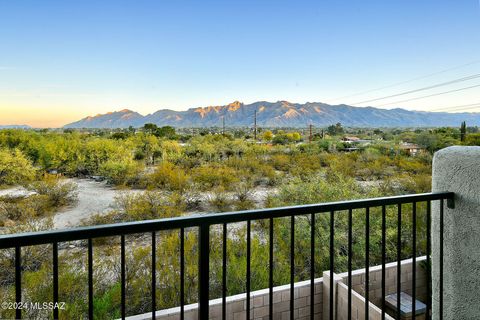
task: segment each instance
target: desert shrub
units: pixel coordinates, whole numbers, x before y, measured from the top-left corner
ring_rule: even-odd
[[[51,176],[47,176],[42,180],[31,183],[28,187],[28,189],[35,192],[40,195],[47,196],[51,208],[56,208],[74,203],[77,199],[78,195],[77,191],[78,187],[76,183],[67,180],[59,179],[55,177]]]
[[[235,184],[239,181],[237,171],[229,167],[221,165],[203,165],[203,166],[196,168],[192,170],[192,177],[194,182],[198,183],[199,187],[203,190],[211,190],[209,189],[220,187],[226,190],[230,190],[235,188]]]
[[[235,200],[233,204],[234,209],[239,211],[244,210],[250,210],[256,208],[255,203],[252,199],[248,198],[249,199],[241,200]]]
[[[406,173],[394,176],[390,178],[382,180],[381,188],[383,193],[389,195],[408,194],[430,192],[431,190],[431,174],[417,174]]]
[[[0,224],[3,226],[10,226],[14,225],[17,221],[21,221],[27,215],[32,215],[31,211],[30,213],[25,213],[23,209],[22,201],[17,198],[11,198],[3,197],[0,201]]]
[[[361,188],[357,184],[354,179],[347,177],[335,172],[330,172],[326,173],[319,173],[306,179],[296,178],[289,182],[279,187],[279,194],[269,197],[267,204],[270,206],[296,205],[334,201],[349,199],[361,198],[366,196]]]
[[[39,270],[44,263],[51,263],[51,246],[47,245],[40,245],[36,246],[30,246],[22,247],[22,267],[24,272]],[[18,233],[42,231],[51,229],[53,226],[53,221],[50,217],[43,219],[29,219],[23,223],[8,228],[4,228],[0,231],[4,234],[11,234]],[[11,250],[0,250],[0,284],[5,287],[14,283],[15,278],[11,276],[15,268],[15,253],[13,249]]]
[[[183,202],[185,205],[186,210],[196,210],[200,209],[202,201],[202,196],[197,187],[195,186],[190,186],[182,192],[181,195]]]
[[[99,294],[96,294],[94,300],[94,318],[98,319],[119,318],[121,317],[120,311],[117,306],[120,305],[121,297],[121,288],[120,284],[116,284],[104,291]]]
[[[208,200],[207,201],[208,203],[211,207],[213,211],[223,212],[230,211],[232,207],[233,203],[232,199],[231,198],[225,190],[221,187],[218,187],[209,192],[207,196]]]
[[[149,182],[155,187],[168,190],[175,191],[184,191],[188,187],[189,183],[189,179],[186,173],[179,167],[169,162],[163,162],[162,164],[158,165],[154,173],[150,174],[148,178]]]
[[[306,177],[311,175],[317,172],[321,169],[321,163],[317,154],[312,154],[300,153],[292,155],[291,159],[291,163],[290,174],[294,176],[302,177]]]
[[[129,299],[129,303],[126,310],[127,314],[142,314],[151,311],[151,250],[147,247],[136,247],[138,248],[127,250],[126,261],[128,266],[126,269],[126,295]],[[118,270],[120,266],[121,265],[117,265]]]
[[[288,171],[292,165],[291,160],[291,159],[288,155],[284,154],[276,154],[271,156],[270,161],[272,165],[275,170],[284,171]]]
[[[165,140],[167,141],[161,141],[160,146],[160,153],[157,155],[160,155],[164,161],[175,161],[182,157],[182,148],[179,144],[178,142],[169,140]]]
[[[253,182],[253,185],[274,185],[278,182],[279,178],[274,169],[261,158],[252,155],[239,158],[241,157],[232,157],[225,161],[224,164],[229,167],[234,169],[237,171],[238,177],[241,182],[247,180]]]
[[[110,183],[117,185],[134,185],[139,182],[140,177],[143,167],[137,162],[128,158],[123,160],[109,160],[99,165],[99,174],[105,176]]]
[[[474,133],[472,134],[467,134],[464,144],[466,145],[473,146],[480,146],[480,133]]]
[[[424,163],[421,158],[405,157],[399,157],[396,162],[396,166],[397,166],[399,171],[402,172],[407,172],[415,174],[420,173],[431,174],[431,165],[427,163]]]
[[[30,295],[30,293],[36,294],[36,292],[28,290],[32,284],[27,281],[29,273],[35,272],[40,269],[46,264],[51,263],[51,256],[52,248],[48,245],[40,245],[38,246],[32,246],[22,247],[22,275],[24,283],[22,286],[23,292],[23,297],[33,297],[34,301],[50,301],[48,300],[40,300],[41,296],[37,299],[36,295]],[[15,273],[15,249],[0,250],[0,296],[7,302],[10,296],[10,301],[14,301],[14,287],[15,277],[11,276]],[[1,233],[19,233],[33,231],[41,231],[51,229],[53,225],[52,219],[30,219],[22,224],[11,226],[7,228],[2,228]],[[15,319],[14,310],[0,309],[0,318],[5,319]],[[50,282],[43,279],[46,283]]]
[[[326,158],[327,164],[330,169],[329,171],[337,173],[342,176],[347,177],[355,177],[355,161],[351,156],[344,154],[339,155],[331,154]]]
[[[10,198],[6,197],[0,198],[0,226],[6,226],[6,227],[22,223],[27,219],[38,218],[42,217],[52,211],[50,199],[48,196],[36,194],[28,197],[14,198]]]
[[[57,208],[74,203],[77,198],[77,184],[66,180],[59,180],[54,177],[46,177],[45,179],[31,183],[27,188],[35,193],[34,194],[20,197],[6,197],[0,198],[0,226],[4,226],[9,227],[23,224],[28,220],[43,218],[51,214]]]
[[[378,150],[369,148],[359,156],[359,161],[355,163],[355,174],[358,178],[362,178],[364,180],[368,180],[381,179],[389,175],[393,175],[392,168],[392,163],[391,159],[387,157],[380,154]]]
[[[124,214],[124,221],[130,221],[164,218],[179,216],[184,211],[184,205],[181,200],[181,196],[178,194],[170,194],[158,191],[147,191],[140,193],[123,193],[118,195],[115,199],[115,204],[119,210]]]
[[[79,298],[88,296],[87,289],[88,277],[85,269],[83,268],[86,263],[86,257],[78,252],[72,254],[69,251],[60,253],[59,278],[59,295],[62,297],[62,301],[65,302],[65,310],[59,310],[59,317],[66,319],[79,319],[87,316],[88,304],[88,300]]]
[[[36,175],[36,171],[32,164],[20,150],[16,149],[12,151],[0,149],[0,185],[9,185],[24,184],[34,180]]]
[[[237,186],[233,192],[234,206],[235,210],[246,210],[251,209],[255,207],[255,203],[253,200],[253,181],[241,181]]]
[[[89,226],[106,224],[115,223],[126,221],[126,215],[124,212],[117,210],[112,210],[105,213],[96,213],[91,215],[87,218],[83,219],[80,223],[81,226]]]

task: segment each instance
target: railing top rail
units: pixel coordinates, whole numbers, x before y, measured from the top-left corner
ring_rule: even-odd
[[[83,240],[87,239],[158,231],[218,224],[239,222],[300,215],[365,208],[437,200],[453,200],[454,192],[436,192],[434,193],[427,193],[355,200],[274,208],[200,215],[162,219],[109,224],[68,229],[1,235],[0,240],[0,249],[12,248],[20,246],[25,246],[45,244],[60,242]]]

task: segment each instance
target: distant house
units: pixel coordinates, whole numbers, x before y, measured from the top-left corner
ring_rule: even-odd
[[[348,143],[356,143],[361,141],[361,139],[357,137],[353,136],[345,136],[342,140],[343,142]]]
[[[355,136],[345,136],[342,140],[342,142],[347,146],[351,146],[345,148],[344,151],[355,151],[360,149],[358,148],[363,148],[371,144],[373,140],[362,139]]]
[[[403,143],[400,145],[400,149],[406,152],[408,155],[413,156],[425,151],[427,149],[423,147],[416,144],[410,143]]]

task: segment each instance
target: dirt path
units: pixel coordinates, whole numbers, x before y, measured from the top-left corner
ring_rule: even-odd
[[[96,214],[106,213],[114,208],[115,197],[121,192],[103,182],[99,182],[88,179],[71,178],[66,180],[76,183],[78,187],[78,201],[73,205],[62,209],[56,212],[54,216],[54,228],[58,229],[78,226],[83,219],[86,219]],[[19,197],[29,196],[35,193],[30,191],[22,187],[14,187],[12,188],[0,190],[0,196]],[[267,195],[277,192],[273,189],[259,187],[253,190],[251,196],[252,200],[261,206]],[[207,191],[200,195],[202,202],[208,201],[210,195]],[[142,192],[142,190],[129,190],[123,192]],[[199,212],[190,212],[186,214],[194,214]],[[233,193],[228,196],[233,197]]]
[[[78,184],[78,202],[74,205],[63,209],[57,212],[54,217],[54,228],[64,228],[78,226],[83,219],[87,219],[95,214],[102,214],[114,209],[115,196],[121,192],[109,186],[104,182],[98,182],[87,179],[69,179]],[[252,200],[257,203],[263,203],[267,195],[275,192],[275,190],[270,190],[266,188],[256,188],[252,193]],[[208,193],[202,193],[201,197],[202,201],[206,201],[209,197]],[[186,214],[204,214],[208,212],[190,212]],[[123,192],[141,192],[144,190],[129,190]]]
[[[117,191],[113,188],[109,187],[105,182],[98,182],[87,179],[68,179],[78,184],[78,202],[74,205],[58,211],[54,217],[54,224],[55,228],[63,228],[75,226],[79,224],[81,220],[89,217],[97,213],[104,213],[112,209],[112,208]]]

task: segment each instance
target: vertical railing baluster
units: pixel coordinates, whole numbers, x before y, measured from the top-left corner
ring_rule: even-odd
[[[125,235],[121,235],[121,315],[122,319],[125,319],[126,315],[125,296],[126,296],[125,287],[126,270],[125,269]]]
[[[93,243],[92,238],[88,239],[88,311],[89,319],[93,319],[94,308],[93,299]]]
[[[251,222],[249,219],[247,222],[247,241],[246,268],[246,290],[247,294],[246,301],[246,319],[249,320],[250,318],[250,303],[251,279],[250,281],[251,275],[251,261],[250,263],[251,257]]]
[[[333,320],[334,314],[334,305],[333,301],[334,295],[334,287],[333,289],[334,283],[334,249],[334,210],[330,211],[330,245],[329,249],[330,253],[330,259],[329,263],[330,267],[330,276],[329,309],[329,316],[330,320]]]
[[[353,220],[352,213],[352,209],[349,209],[348,212],[348,302],[347,319],[352,319],[352,256],[353,252],[352,247],[353,246],[352,231]]]
[[[199,320],[209,319],[209,261],[210,247],[209,238],[210,226],[207,224],[201,224],[199,230],[199,248],[198,257],[199,261],[198,266],[199,281],[198,292],[199,309],[198,316]]]
[[[427,201],[426,223],[427,227],[427,292],[426,311],[427,319],[430,319],[431,307],[432,298],[431,281],[431,201]]]
[[[151,249],[152,251],[151,268],[152,277],[151,282],[151,287],[152,311],[151,309],[152,315],[152,320],[156,320],[156,232],[152,232],[151,239]]]
[[[226,285],[227,279],[227,225],[225,222],[223,225],[223,232],[222,237],[223,235],[222,248],[222,320],[226,320],[226,305],[227,287],[227,283]]]
[[[53,242],[52,246],[53,252],[53,301],[54,305],[53,312],[53,318],[56,320],[59,318],[59,311],[57,307],[59,298],[58,287],[58,244],[57,242]]]
[[[366,208],[365,233],[365,319],[368,320],[369,318],[369,262],[369,253],[370,231],[370,208],[368,207]]]
[[[314,284],[315,276],[315,215],[313,212],[311,215],[311,242],[310,246],[311,248],[310,275],[310,319],[314,319],[314,310],[315,312],[314,304],[314,300],[315,288]]]
[[[294,267],[295,265],[294,260],[294,256],[295,234],[295,217],[291,215],[290,242],[290,319],[293,319],[294,311],[294,282],[295,272]]]
[[[397,229],[397,283],[397,308],[396,312],[397,316],[397,319],[400,319],[401,313],[401,306],[400,302],[401,294],[401,244],[402,246],[401,239],[401,229],[402,231],[401,225],[402,221],[401,217],[402,213],[402,205],[398,203]]]
[[[274,248],[273,244],[274,234],[273,236],[274,228],[273,218],[270,218],[269,221],[269,319],[272,320],[273,318],[273,255],[274,253],[273,248]]]
[[[384,204],[382,207],[382,279],[381,283],[382,291],[382,319],[385,319],[385,313],[386,307],[385,303],[386,289],[386,278],[385,280],[386,274],[385,268],[386,262],[386,208]]]
[[[439,266],[439,276],[440,280],[439,287],[439,312],[440,320],[444,319],[443,318],[443,263],[444,265],[443,258],[443,253],[444,231],[444,199],[440,199],[440,240],[439,247],[440,245],[439,253],[440,257]]]
[[[184,285],[185,273],[185,259],[184,246],[185,248],[184,242],[185,234],[184,228],[181,228],[180,231],[180,319],[183,320],[184,318],[185,292],[184,294],[185,283]]]
[[[20,305],[22,300],[21,278],[21,247],[17,246],[15,248],[15,293],[16,301],[17,305]],[[21,314],[22,309],[20,308],[16,308],[16,319],[21,319]]]
[[[413,202],[412,207],[412,320],[415,320],[416,314],[416,252],[417,254],[416,245],[416,206],[417,206],[416,202]]]

